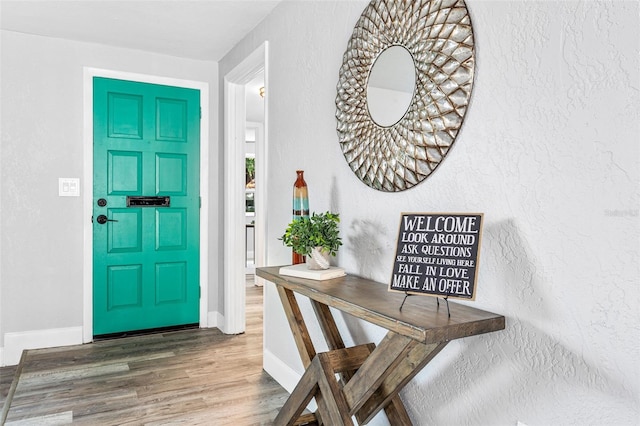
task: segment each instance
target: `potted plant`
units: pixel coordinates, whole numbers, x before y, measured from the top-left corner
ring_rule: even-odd
[[[294,219],[287,227],[284,234],[280,239],[284,245],[292,248],[294,252],[307,256],[307,263],[310,269],[329,269],[329,256],[335,256],[339,248],[342,244],[339,234],[339,214],[327,212],[325,213],[313,213],[311,217]]]

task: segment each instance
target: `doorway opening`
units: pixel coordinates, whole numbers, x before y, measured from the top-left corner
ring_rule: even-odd
[[[264,71],[260,71],[249,83],[245,84],[245,136],[244,140],[245,156],[245,186],[244,190],[245,198],[245,272],[248,276],[247,281],[255,280],[256,251],[257,247],[256,242],[255,224],[258,216],[262,213],[257,208],[255,200],[257,191],[259,196],[262,195],[263,188],[262,183],[258,181],[256,174],[256,162],[261,163],[256,157],[260,146],[264,144],[264,98],[265,94],[264,81]]]
[[[245,332],[245,303],[247,257],[246,176],[246,151],[245,147],[247,128],[247,86],[262,74],[264,79],[263,87],[268,91],[268,45],[266,41],[224,77],[225,190],[224,197],[225,204],[224,225],[224,320],[220,327],[223,332],[229,334],[237,334]],[[262,143],[255,143],[255,178],[256,186],[253,192],[253,203],[256,214],[253,220],[254,242],[255,240],[254,266],[264,266],[266,262],[266,252],[265,241],[267,214],[266,208],[267,202],[267,147],[268,99],[265,95],[262,131]],[[261,285],[262,281],[258,278],[256,284]]]

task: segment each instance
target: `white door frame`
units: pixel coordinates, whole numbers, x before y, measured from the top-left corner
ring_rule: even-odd
[[[268,42],[265,42],[253,52],[224,77],[224,124],[225,178],[224,193],[224,320],[220,330],[228,334],[237,334],[245,331],[245,231],[244,164],[246,108],[245,85],[264,69],[265,90],[268,95]],[[264,97],[264,143],[256,145],[256,190],[254,202],[256,211],[255,228],[255,267],[264,266],[266,257],[265,239],[267,214],[266,204],[267,175],[266,171],[267,159],[267,150],[268,96]]]
[[[209,85],[205,82],[178,79],[133,73],[85,67],[83,74],[83,163],[84,194],[83,201],[83,308],[83,343],[93,342],[93,226],[91,220],[93,212],[93,77],[101,77],[156,84],[195,89],[200,91],[201,116],[200,127],[200,195],[201,199],[200,218],[200,271],[199,275],[200,287],[199,325],[204,328],[208,326],[208,242],[209,228],[208,224],[209,210],[209,92]]]

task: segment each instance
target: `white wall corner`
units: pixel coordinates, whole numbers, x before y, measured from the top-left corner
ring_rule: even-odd
[[[5,346],[0,357],[0,365],[18,365],[23,351],[27,349],[37,349],[83,344],[83,327],[74,327],[39,330],[22,332],[6,333],[4,337]]]
[[[0,367],[2,367],[6,366],[4,359],[4,348],[2,347],[0,347]]]

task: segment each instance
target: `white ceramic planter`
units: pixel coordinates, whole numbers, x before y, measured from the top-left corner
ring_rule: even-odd
[[[306,257],[306,262],[309,269],[314,270],[321,270],[328,269],[330,265],[330,253],[322,249],[322,247],[317,247],[312,250],[310,255]]]

